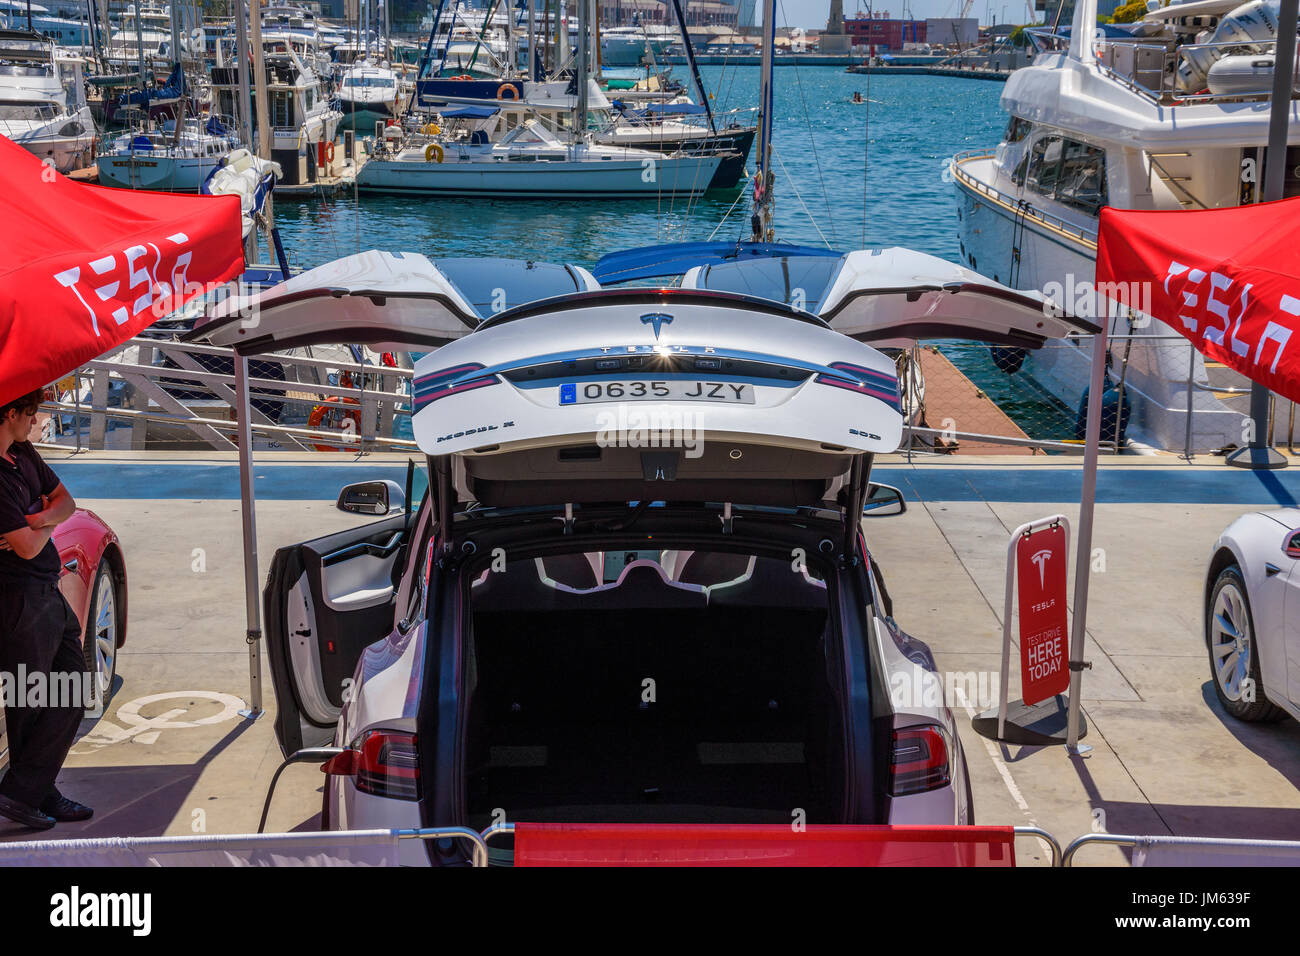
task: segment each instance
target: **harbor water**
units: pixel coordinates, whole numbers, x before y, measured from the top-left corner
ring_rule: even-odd
[[[997,144],[1006,120],[997,102],[1003,85],[950,77],[853,75],[837,67],[797,66],[776,72],[775,113],[776,233],[778,240],[848,250],[870,246],[900,245],[959,262],[953,186],[942,177],[948,159],[958,151]],[[749,190],[712,191],[698,200],[610,202],[445,199],[377,195],[278,200],[274,211],[291,265],[305,269],[364,249],[415,252],[433,257],[500,256],[592,265],[605,252],[662,242],[749,238]],[[1035,437],[1068,438],[1074,415],[1045,397],[1025,391],[1024,377],[1010,378],[997,371],[983,347],[944,347],[949,356],[994,402]],[[716,110],[749,109],[758,103],[759,68],[705,66],[700,69]],[[855,90],[868,102],[852,103]]]

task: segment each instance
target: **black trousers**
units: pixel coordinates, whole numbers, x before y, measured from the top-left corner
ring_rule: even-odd
[[[54,792],[54,782],[72,744],[87,701],[83,700],[85,661],[80,625],[75,613],[54,583],[32,583],[22,585],[0,584],[0,673],[12,689],[14,707],[4,700],[10,764],[0,783],[0,794],[36,807]],[[31,693],[31,674],[47,675],[43,702]],[[76,674],[75,681],[60,675]],[[75,683],[75,694],[66,693]]]

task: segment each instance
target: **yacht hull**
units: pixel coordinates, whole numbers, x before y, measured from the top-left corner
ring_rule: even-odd
[[[197,192],[204,181],[221,163],[222,157],[178,158],[151,156],[145,151],[133,154],[115,155],[101,155],[96,160],[99,184],[110,187],[173,192]]]
[[[1153,319],[1130,330],[1127,312],[1109,319],[1111,382],[1123,376],[1125,393],[1132,405],[1127,437],[1163,449],[1204,453],[1243,443],[1244,403],[1233,399],[1231,406],[1215,395],[1203,357],[1194,351],[1170,328]],[[1096,298],[1091,293],[1096,268],[1096,242],[1053,224],[1048,217],[1018,213],[1017,199],[990,186],[992,159],[975,159],[955,162],[954,181],[957,191],[961,260],[972,269],[1016,288],[1045,291],[1077,314],[1095,319]],[[1090,348],[1061,341],[1029,353],[1017,375],[1026,375],[1070,409],[1077,410],[1090,380]],[[1189,390],[1193,414],[1190,443],[1187,428]]]
[[[593,162],[572,161],[490,162],[423,162],[371,159],[358,174],[357,185],[362,191],[474,197],[559,199],[653,199],[658,197],[699,195],[707,189],[713,177],[716,158],[703,156],[659,160],[652,169],[641,160],[620,160]]]

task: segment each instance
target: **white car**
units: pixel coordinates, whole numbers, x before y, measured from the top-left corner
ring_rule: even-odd
[[[1246,721],[1274,721],[1289,715],[1300,720],[1300,508],[1243,514],[1222,533],[1213,550],[1206,579],[1205,602],[1205,635],[1216,696],[1229,714]]]
[[[960,824],[974,822],[970,786],[954,717],[942,700],[907,690],[928,686],[929,649],[900,631],[859,518],[904,510],[901,494],[870,482],[873,456],[897,448],[903,422],[893,361],[835,327],[876,338],[980,323],[991,341],[1033,342],[1053,320],[1036,300],[932,259],[895,250],[805,261],[756,261],[691,270],[679,289],[603,289],[581,268],[497,260],[458,263],[369,252],[301,275],[261,299],[257,323],[209,318],[194,335],[250,351],[339,337],[433,350],[415,366],[413,433],[426,458],[428,486],[414,515],[391,480],[350,485],[338,499],[343,510],[379,516],[376,522],[279,550],[266,587],[266,633],[277,702],[277,733],[285,754],[334,741],[322,816],[327,829],[402,828],[511,822]],[[445,864],[464,859],[456,845],[410,842],[403,862]],[[816,312],[791,308],[791,275],[815,284]],[[493,315],[485,305],[498,297],[519,304]]]

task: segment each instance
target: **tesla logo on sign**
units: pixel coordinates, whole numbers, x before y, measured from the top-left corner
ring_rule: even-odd
[[[1045,589],[1046,585],[1046,569],[1047,563],[1053,553],[1051,549],[1043,549],[1033,554],[1030,559],[1033,564],[1037,567],[1039,574],[1040,589]]]
[[[1067,661],[1067,608],[1066,604],[1067,570],[1067,535],[1064,526],[1056,525],[1021,537],[1016,546],[1019,593],[1021,672],[1024,703],[1030,705],[1067,691],[1069,680]]]
[[[649,313],[641,316],[640,320],[642,324],[652,325],[656,341],[660,335],[661,327],[666,324],[670,324],[673,320],[673,316],[663,313]]]

